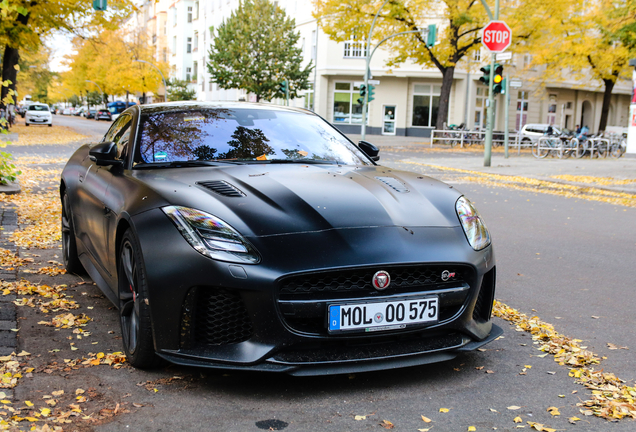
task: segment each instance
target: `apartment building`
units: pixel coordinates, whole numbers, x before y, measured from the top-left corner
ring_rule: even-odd
[[[314,69],[310,78],[311,88],[299,98],[291,101],[291,105],[311,109],[334,124],[345,133],[360,133],[362,118],[361,107],[356,101],[359,96],[359,85],[363,79],[366,51],[361,41],[334,42],[322,32],[318,22],[312,15],[313,5],[311,0],[277,0],[277,4],[295,20],[305,64],[312,62]],[[188,81],[196,91],[198,100],[255,100],[254,96],[238,89],[224,90],[211,80],[207,68],[207,55],[214,31],[239,6],[239,0],[145,0],[153,12],[148,14],[146,22],[156,44],[156,58],[163,60],[166,56],[171,68],[171,76]],[[510,90],[509,123],[505,125],[504,111],[505,95],[496,96],[495,130],[517,130],[525,123],[550,123],[571,129],[585,124],[594,132],[600,121],[603,91],[599,84],[589,80],[566,80],[555,82],[543,82],[541,68],[531,69],[531,55],[515,54],[511,60],[503,62],[508,76],[521,81],[522,87]],[[375,100],[369,104],[367,134],[375,134],[428,137],[436,124],[442,80],[441,74],[437,69],[406,62],[398,67],[387,68],[388,53],[378,48],[370,64],[373,79],[380,82],[375,89]],[[485,127],[487,87],[480,83],[480,67],[489,62],[490,54],[484,49],[459,64],[456,69],[450,97],[447,124],[466,124],[471,130]],[[627,127],[632,82],[626,80],[616,83],[612,97],[608,125]]]

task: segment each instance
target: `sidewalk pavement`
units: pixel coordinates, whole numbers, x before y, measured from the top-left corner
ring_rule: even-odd
[[[636,194],[636,181],[625,184],[600,184],[578,182],[573,179],[564,180],[553,177],[562,175],[573,176],[610,177],[617,180],[636,180],[636,155],[625,155],[618,159],[611,158],[591,159],[587,157],[579,159],[573,158],[561,159],[549,157],[541,159],[534,158],[529,149],[523,149],[518,156],[516,148],[510,148],[508,160],[504,156],[504,152],[498,149],[492,152],[490,167],[485,167],[483,150],[469,147],[465,150],[449,150],[448,146],[435,145],[431,148],[429,138],[370,135],[366,137],[368,141],[380,148],[380,164],[382,164],[382,153],[390,153],[392,149],[409,149],[413,152],[405,152],[402,160],[485,173],[527,177],[536,179],[585,187],[593,187],[625,193]],[[346,135],[356,144],[360,139],[360,135]]]

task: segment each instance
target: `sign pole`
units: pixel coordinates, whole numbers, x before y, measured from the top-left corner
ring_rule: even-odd
[[[504,133],[505,155],[506,160],[509,156],[509,115],[510,93],[510,89],[509,76],[506,72],[505,81],[505,97],[504,95],[505,102],[505,122],[504,120],[505,128]]]
[[[495,53],[491,53],[491,72],[489,82],[489,92],[487,118],[487,127],[485,140],[484,157],[484,167],[491,167],[491,156],[492,142],[494,123],[494,96],[493,91],[494,83]],[[500,1],[496,0],[495,5],[495,20],[499,20],[499,11]]]

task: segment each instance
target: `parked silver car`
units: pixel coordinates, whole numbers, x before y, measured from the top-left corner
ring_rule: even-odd
[[[548,128],[551,124],[536,124],[527,124],[523,126],[519,133],[519,138],[522,145],[528,145],[531,143],[536,143],[539,138],[547,133]],[[561,134],[561,129],[553,125],[553,134]]]

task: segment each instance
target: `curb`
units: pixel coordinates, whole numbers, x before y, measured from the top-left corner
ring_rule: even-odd
[[[13,294],[8,295],[0,295],[0,356],[6,356],[18,352],[17,347],[18,343],[17,332],[12,330],[18,328],[16,316],[16,307],[13,302],[17,297]],[[9,250],[14,253],[17,253],[17,247],[8,238],[18,227],[17,213],[16,208],[6,203],[0,203],[0,225],[3,229],[0,238],[0,247]],[[12,270],[0,269],[0,279],[4,281],[11,282],[17,280],[17,268]],[[7,399],[13,399],[13,389],[2,389]]]
[[[0,193],[1,193],[9,195],[16,194],[21,192],[21,188],[18,182],[13,182],[15,183],[1,184],[0,185]]]

